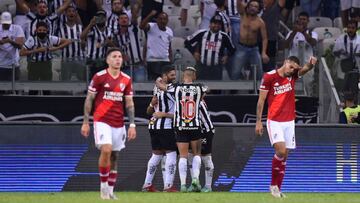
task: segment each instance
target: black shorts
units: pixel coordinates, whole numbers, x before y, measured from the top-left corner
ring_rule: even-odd
[[[176,151],[177,149],[174,131],[173,129],[150,129],[149,131],[151,138],[152,151],[153,150],[165,150]]]
[[[201,137],[201,133],[200,129],[196,130],[175,130],[176,140],[176,142],[188,142],[196,140],[199,140]]]
[[[203,133],[202,132],[201,143],[201,155],[204,155],[212,153],[212,143],[214,135],[215,134],[211,131]]]

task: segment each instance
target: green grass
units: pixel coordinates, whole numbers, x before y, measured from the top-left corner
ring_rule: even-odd
[[[285,202],[294,203],[298,202],[305,203],[311,202],[318,203],[342,203],[347,202],[360,203],[360,193],[286,193],[287,197],[283,199],[275,199],[268,193],[234,193],[224,192],[202,193],[152,193],[130,192],[118,192],[117,195],[120,199],[115,202],[128,203],[178,203],[182,202],[187,203],[233,203],[231,202],[237,203],[241,202],[248,203],[256,202],[277,203],[287,203]],[[63,192],[59,193],[0,193],[0,203],[16,203],[20,202],[29,203],[50,203],[54,202],[65,203],[82,203],[105,202],[110,202],[108,201],[100,200],[98,192]]]

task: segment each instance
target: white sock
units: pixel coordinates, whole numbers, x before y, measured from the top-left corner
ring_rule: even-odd
[[[163,156],[161,160],[161,163],[162,175],[164,187],[166,184],[166,165],[167,155],[165,156]]]
[[[200,170],[201,164],[201,159],[199,155],[195,155],[197,156],[194,156],[192,164],[193,174],[193,178],[199,179]]]
[[[179,173],[181,185],[186,185],[187,168],[187,159],[185,158],[180,158],[179,161],[178,165],[179,169]]]
[[[192,153],[188,153],[188,165],[191,177],[192,179],[194,177],[193,170],[193,165],[192,167],[194,155]]]
[[[176,163],[177,155],[175,151],[174,152],[170,152],[166,154],[166,156],[165,171],[166,176],[165,181],[164,188],[168,188],[172,187],[175,175],[176,169]]]
[[[210,188],[211,188],[212,184],[212,181],[214,169],[214,165],[212,160],[212,156],[210,155],[206,155],[208,156],[203,156],[201,157],[205,167],[205,187]]]
[[[146,176],[144,184],[143,188],[151,185],[158,165],[160,162],[163,156],[162,155],[158,155],[152,154],[152,155],[148,162]]]

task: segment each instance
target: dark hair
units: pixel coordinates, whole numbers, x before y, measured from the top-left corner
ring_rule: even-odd
[[[111,6],[113,4],[114,0],[111,0]],[[124,0],[120,0],[120,2],[124,4]]]
[[[108,49],[106,53],[106,58],[113,52],[118,51],[122,53],[120,48],[116,47],[112,47]]]
[[[165,74],[166,74],[170,72],[171,71],[175,70],[175,69],[174,65],[172,65],[168,64],[161,67],[162,72],[160,73]]]
[[[351,24],[355,25],[356,29],[358,26],[358,22],[355,20],[351,19],[350,21],[349,19],[347,26],[350,24]]]
[[[298,57],[294,56],[290,56],[286,59],[292,61],[299,65],[300,65],[300,61]]]
[[[342,93],[344,94],[344,100],[350,101],[354,101],[355,99],[355,94],[351,91],[346,91]]]
[[[303,16],[307,17],[308,19],[310,17],[308,13],[308,12],[303,11],[299,13],[298,16],[298,17]]]
[[[129,17],[127,13],[126,12],[122,12],[117,16],[121,17],[119,16],[126,15],[128,17]]]
[[[225,5],[225,0],[214,0],[214,4],[218,7],[221,7]]]
[[[48,24],[47,23],[42,21],[38,21],[36,25],[36,29],[38,29],[40,27],[46,27],[44,28],[48,29]]]
[[[259,4],[259,8],[258,13],[260,13],[263,9],[263,5],[261,1],[257,0],[251,0],[249,1],[248,1],[245,7],[245,10],[247,10],[251,2],[257,2]]]
[[[102,15],[106,17],[106,11],[104,10],[98,10],[95,15],[95,16],[99,16]]]

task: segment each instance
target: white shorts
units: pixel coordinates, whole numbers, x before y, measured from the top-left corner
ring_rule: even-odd
[[[285,142],[286,148],[289,149],[295,149],[296,147],[295,134],[295,122],[293,121],[284,122],[280,122],[269,120],[267,120],[267,128],[270,141],[272,146],[276,143],[281,142]]]
[[[347,10],[353,7],[354,8],[360,8],[360,0],[341,0],[340,5],[341,3],[341,9],[342,11]]]
[[[126,131],[125,126],[118,128],[112,127],[109,125],[103,122],[94,122],[94,130],[95,146],[100,150],[102,145],[107,144],[111,144],[112,146],[112,151],[121,151],[121,149],[125,148],[126,135]]]

